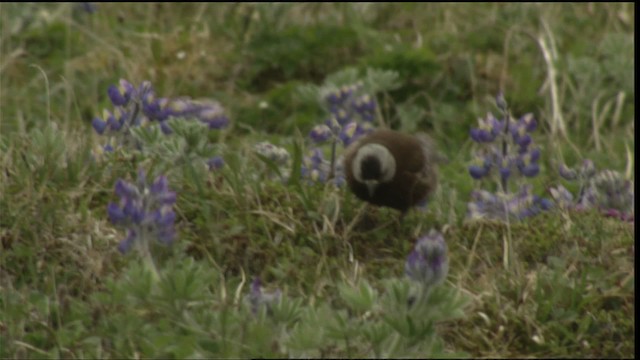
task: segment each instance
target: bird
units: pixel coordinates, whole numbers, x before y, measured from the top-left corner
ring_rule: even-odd
[[[388,129],[379,129],[358,139],[345,150],[344,163],[345,176],[350,190],[360,199],[373,205],[391,208],[400,211],[400,221],[408,210],[428,199],[434,192],[438,185],[437,164],[439,160],[434,141],[425,132],[411,135]]]

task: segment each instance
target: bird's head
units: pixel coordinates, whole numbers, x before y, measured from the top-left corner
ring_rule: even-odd
[[[363,145],[356,153],[353,163],[353,169],[354,178],[359,182],[364,183],[367,187],[369,192],[369,196],[372,197],[377,187],[381,183],[389,182],[394,178],[396,170],[396,163],[395,159],[388,149],[382,145],[374,143]]]

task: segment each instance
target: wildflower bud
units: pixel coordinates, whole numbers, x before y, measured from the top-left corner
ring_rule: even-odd
[[[193,116],[198,109],[189,98],[179,98],[178,99],[174,99],[167,104],[167,110],[169,115],[177,117],[188,117]]]
[[[207,161],[208,167],[209,165],[209,170],[217,170],[221,169],[224,165],[224,161],[222,157],[220,156],[215,156]]]
[[[134,91],[133,86],[127,81],[123,79],[120,79],[119,86],[113,85],[110,86],[107,91],[108,95],[114,106],[126,106],[130,100]]]
[[[330,106],[335,106],[339,104],[340,100],[340,92],[338,91],[333,91],[328,94],[327,94],[325,98],[327,102],[328,102]]]
[[[525,128],[527,132],[531,132],[535,130],[537,126],[537,122],[532,113],[528,113],[524,115],[519,119],[519,124]]]
[[[209,125],[209,129],[221,129],[227,126],[229,121],[225,114],[223,109],[218,103],[214,102],[210,102],[200,105],[202,106],[198,113],[197,112],[197,117],[203,122]]]
[[[160,194],[160,193],[168,191],[168,179],[164,176],[158,176],[152,184],[150,188],[150,190],[152,194]]]
[[[564,164],[561,164],[558,169],[560,176],[567,180],[575,180],[577,177],[577,173],[575,170],[571,169]]]
[[[565,187],[561,185],[555,188],[550,188],[549,191],[552,197],[557,204],[561,208],[568,208],[572,206],[574,198],[572,194]]]
[[[472,139],[476,142],[481,143],[485,143],[493,141],[495,139],[495,135],[488,131],[483,129],[474,128],[470,130],[470,135]]]
[[[336,119],[337,121],[340,125],[344,125],[350,122],[351,118],[350,114],[346,111],[343,109],[339,109],[336,114]]]
[[[508,105],[505,99],[504,95],[502,91],[500,91],[496,97],[496,103],[497,107],[503,111],[506,111],[508,106]]]
[[[593,177],[596,173],[595,166],[592,160],[588,159],[585,159],[581,167],[580,172],[581,176],[586,179]]]
[[[107,92],[110,99],[115,106],[123,106],[125,105],[127,101],[124,96],[119,90],[117,86],[113,85],[112,85],[108,88]]]
[[[341,99],[345,99],[350,95],[351,95],[354,90],[354,87],[352,86],[348,86],[344,85],[346,86],[342,86],[340,90],[340,97]]]
[[[493,114],[489,113],[484,121],[493,138],[492,139],[491,141],[499,134],[503,132],[503,130],[506,125],[506,121],[502,120],[498,120]]]
[[[108,206],[107,211],[110,221],[115,224],[122,222],[125,220],[126,216],[123,211],[118,205],[114,203],[110,203]]]
[[[137,186],[120,179],[116,182],[115,191],[120,198],[119,204],[112,203],[108,205],[107,211],[111,221],[115,224],[124,226],[128,231],[128,237],[121,242],[118,248],[123,253],[127,252],[134,242],[139,242],[143,248],[148,248],[149,241],[156,240],[164,244],[170,244],[175,234],[173,227],[176,215],[171,206],[176,202],[176,193],[169,190],[167,178],[163,176],[158,176],[151,185],[147,184],[145,173],[141,168],[138,173]]]
[[[115,194],[122,198],[128,198],[137,197],[138,195],[138,189],[134,186],[131,184],[121,179],[116,180],[115,189]]]
[[[540,156],[540,149],[538,148],[534,148],[536,149],[532,149],[529,153],[530,161],[532,162],[536,162],[539,160]]]
[[[523,175],[527,177],[535,177],[539,172],[539,165],[535,163],[530,163],[527,165],[521,166],[519,169],[522,174]]]
[[[120,130],[124,124],[128,115],[128,114],[122,111],[118,108],[116,108],[113,114],[111,112],[107,118],[107,123],[111,131],[112,131],[116,132]]]
[[[488,174],[489,170],[487,167],[482,167],[474,165],[468,167],[471,176],[475,179],[480,179]]]
[[[286,149],[276,146],[268,142],[262,142],[254,145],[254,150],[259,154],[279,164],[280,165],[284,165],[289,158],[289,154]]]
[[[330,128],[326,125],[316,125],[312,130],[309,135],[312,140],[316,143],[320,143],[324,142],[330,138],[332,134],[332,132]]]
[[[358,123],[354,121],[352,121],[344,126],[340,134],[339,135],[340,140],[347,146],[356,133],[356,131],[358,128]]]
[[[542,210],[548,210],[552,208],[553,207],[553,203],[549,199],[545,198],[537,198],[537,200]]]
[[[517,140],[517,142],[521,147],[526,148],[532,141],[532,139],[530,135],[528,134],[524,134],[524,135],[519,137]]]
[[[96,117],[92,121],[92,125],[95,131],[99,134],[103,134],[107,126],[107,122],[106,122],[101,119]]]
[[[507,180],[509,177],[511,173],[511,171],[509,167],[501,167],[499,170],[501,177],[502,180]]]
[[[408,277],[426,287],[430,287],[443,281],[447,274],[448,270],[447,247],[442,234],[432,229],[428,234],[418,239],[414,249],[408,256],[405,266],[405,272]]]
[[[130,229],[127,233],[127,237],[119,243],[118,248],[119,252],[123,254],[127,253],[130,250],[138,236],[135,230]]]
[[[337,133],[339,132],[341,128],[341,124],[340,124],[335,116],[332,116],[325,121],[325,125],[329,127],[333,133]]]
[[[374,120],[376,105],[375,99],[371,95],[365,94],[354,101],[353,106],[354,109],[360,116],[364,121],[370,122]]]

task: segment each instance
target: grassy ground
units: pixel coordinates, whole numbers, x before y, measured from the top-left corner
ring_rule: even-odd
[[[118,303],[112,282],[130,276],[137,256],[118,254],[117,244],[125,236],[108,222],[106,210],[117,178],[134,179],[138,166],[157,169],[181,168],[170,175],[170,185],[177,193],[177,240],[172,253],[161,248],[161,258],[195,259],[200,269],[214,270],[220,285],[200,284],[223,297],[248,288],[243,279],[256,276],[307,303],[339,303],[339,282],[365,278],[375,289],[384,289],[382,278],[402,275],[405,260],[417,237],[435,227],[443,232],[449,248],[450,267],[447,284],[470,298],[463,317],[437,325],[446,349],[478,357],[634,357],[634,226],[593,212],[553,211],[513,224],[464,221],[471,191],[479,186],[467,173],[473,145],[468,135],[478,118],[494,110],[494,94],[503,89],[515,115],[533,112],[540,123],[534,139],[542,147],[541,174],[532,182],[537,195],[562,182],[555,169],[560,162],[575,164],[588,157],[601,169],[613,169],[633,178],[634,118],[634,7],[630,4],[178,4],[99,4],[93,14],[71,4],[0,4],[0,196],[0,303],[0,354],[4,357],[79,357],[190,356],[181,350],[153,351],[157,343],[175,342],[194,349],[188,337],[139,339],[135,322],[115,321],[119,313],[147,316],[157,310],[152,303],[133,303],[131,314]],[[377,94],[386,125],[405,131],[429,131],[449,161],[441,167],[441,184],[426,212],[412,211],[400,226],[392,221],[397,215],[389,209],[370,209],[370,226],[350,226],[363,205],[344,189],[326,185],[287,185],[267,180],[259,170],[263,163],[252,153],[253,144],[267,140],[293,151],[298,144],[310,149],[306,134],[323,118],[321,108],[300,95],[299,89],[351,66],[363,73],[369,68],[397,71],[399,87]],[[104,140],[91,129],[91,119],[111,106],[105,89],[122,77],[136,84],[148,79],[160,95],[216,99],[227,109],[232,126],[208,135],[227,162],[220,172],[205,172],[183,160],[167,165],[161,159],[119,155],[103,162],[94,162],[91,151]],[[294,356],[351,356],[351,348],[372,355],[359,347],[329,344],[318,353],[288,353]],[[260,356],[250,352],[235,353],[211,345],[211,355]],[[511,256],[505,256],[505,244],[513,244]]]

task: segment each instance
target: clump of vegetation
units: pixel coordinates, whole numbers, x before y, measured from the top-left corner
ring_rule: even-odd
[[[633,153],[634,96],[632,83],[633,8],[627,4],[184,4],[15,4],[0,4],[0,88],[0,332],[0,356],[10,358],[43,357],[564,357],[630,357],[635,349]],[[340,150],[378,125],[410,132],[426,129],[438,142],[449,161],[441,167],[441,185],[426,209],[410,213],[401,224],[392,223],[390,209],[366,207],[342,185]],[[501,115],[473,120],[498,89],[508,90],[509,104],[501,94],[495,100]]]

